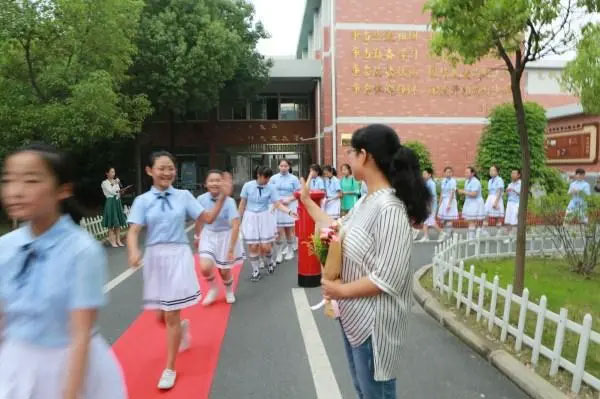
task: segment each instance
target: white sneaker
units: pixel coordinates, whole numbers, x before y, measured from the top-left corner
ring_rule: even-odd
[[[279,264],[283,262],[283,253],[281,252],[284,252],[280,250],[277,255],[276,259],[276,263]]]
[[[190,323],[188,319],[185,319],[181,321],[181,326],[182,332],[180,344],[179,348],[179,352],[183,352],[187,350],[191,345],[191,335],[189,331],[189,329]]]
[[[236,299],[234,293],[232,292],[227,292],[226,290],[226,296],[225,294],[226,299],[226,303],[231,304],[235,303]]]
[[[293,250],[296,251],[298,250],[298,244],[297,240],[294,240],[293,246]]]
[[[261,258],[259,266],[260,269],[264,269],[265,267],[264,259],[263,261]]]
[[[289,246],[288,245],[287,250],[284,259],[287,261],[292,260],[294,257],[294,253],[291,247]]]
[[[425,242],[429,241],[429,240],[428,236],[424,235],[420,240],[417,241],[420,242]]]
[[[175,385],[176,375],[176,371],[168,369],[165,369],[162,374],[159,381],[158,386],[158,388],[162,390],[166,390],[170,389]]]
[[[211,287],[208,291],[202,302],[203,307],[204,306],[208,306],[212,304],[215,300],[218,294],[218,288],[216,287]]]

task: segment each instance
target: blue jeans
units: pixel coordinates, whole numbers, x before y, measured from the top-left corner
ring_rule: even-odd
[[[349,361],[350,371],[357,394],[359,399],[396,399],[396,379],[385,381],[375,381],[374,376],[374,359],[372,343],[372,339],[368,338],[364,343],[355,348],[351,346],[344,332],[342,331],[347,356]]]

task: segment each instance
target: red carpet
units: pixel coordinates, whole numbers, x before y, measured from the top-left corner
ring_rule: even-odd
[[[113,348],[123,368],[129,393],[129,399],[150,399],[154,398],[183,399],[208,399],[214,374],[217,367],[221,345],[225,334],[231,306],[224,302],[224,289],[214,304],[206,308],[199,304],[182,311],[182,317],[191,320],[192,347],[178,356],[176,367],[178,372],[176,385],[171,391],[160,392],[156,387],[166,361],[166,329],[158,323],[154,312],[143,312],[114,344]],[[237,285],[241,267],[237,266],[233,270],[235,278],[234,288]],[[203,294],[208,290],[204,281],[200,278]]]

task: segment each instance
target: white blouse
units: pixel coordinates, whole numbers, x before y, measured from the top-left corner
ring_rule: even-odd
[[[107,179],[101,183],[101,185],[102,191],[106,198],[109,198],[114,197],[119,198],[120,196],[120,188],[119,184],[115,181],[111,182]]]
[[[343,247],[342,281],[348,283],[367,276],[382,292],[376,296],[339,300],[340,318],[344,333],[353,347],[357,347],[371,337],[373,345],[375,373],[374,377],[378,382],[396,378],[402,368],[406,369],[407,365],[402,363],[402,346],[407,335],[408,317],[412,304],[412,273],[410,263],[412,240],[411,227],[404,203],[396,197],[394,188],[386,188],[360,199],[352,210],[342,220],[344,236]]]

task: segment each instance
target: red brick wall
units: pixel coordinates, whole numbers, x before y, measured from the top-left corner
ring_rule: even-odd
[[[428,24],[430,19],[428,14],[423,13],[424,0],[340,0],[336,0],[336,22],[343,22],[381,23],[400,24]]]

